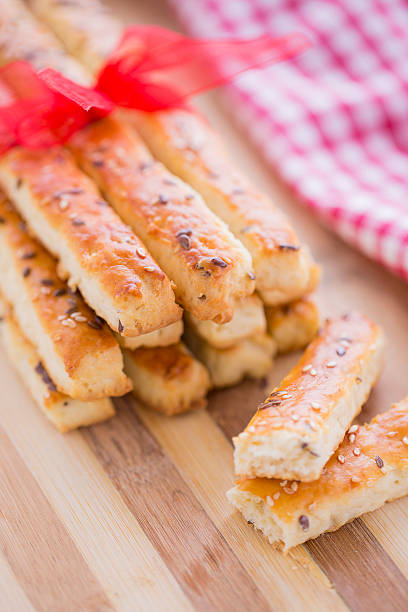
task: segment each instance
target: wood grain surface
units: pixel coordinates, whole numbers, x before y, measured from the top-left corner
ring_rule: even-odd
[[[0,353],[0,612],[149,610],[180,611],[188,610],[371,611],[408,611],[408,499],[399,500],[284,555],[276,551],[230,507],[224,494],[234,481],[231,438],[245,426],[255,407],[298,359],[298,354],[279,358],[266,382],[246,382],[235,388],[210,394],[208,409],[172,419],[150,412],[128,397],[116,401],[118,416],[110,422],[64,436],[55,431],[35,407],[1,350]],[[324,268],[318,299],[323,317],[359,308],[384,327],[388,341],[385,369],[359,420],[364,421],[408,394],[408,286],[348,247],[319,224],[290,194],[233,125],[217,93],[198,101],[224,138],[239,166],[286,210]],[[118,0],[111,5],[127,19],[177,27],[164,2],[126,2]]]

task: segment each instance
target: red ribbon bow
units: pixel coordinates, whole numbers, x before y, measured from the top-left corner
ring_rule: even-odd
[[[266,35],[250,40],[236,40],[193,39],[169,30],[154,26],[133,26],[126,29],[117,48],[100,72],[94,88],[83,87],[71,81],[53,69],[46,69],[36,73],[27,62],[13,62],[0,69],[0,154],[16,144],[31,148],[43,148],[63,143],[75,132],[90,122],[108,115],[116,105],[151,112],[182,106],[190,96],[228,82],[244,71],[293,57],[308,47],[310,43],[303,34],[295,33],[279,38]]]

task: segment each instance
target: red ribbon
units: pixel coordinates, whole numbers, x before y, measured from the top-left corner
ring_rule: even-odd
[[[126,29],[117,48],[100,72],[94,89],[83,87],[71,81],[52,69],[46,69],[36,73],[27,62],[12,62],[0,70],[0,154],[16,144],[31,148],[44,148],[63,143],[75,132],[90,122],[108,115],[116,105],[151,112],[182,106],[190,96],[228,82],[244,71],[293,57],[308,47],[309,43],[303,34],[295,33],[279,38],[266,35],[250,40],[191,39],[175,32],[155,26],[133,26]]]

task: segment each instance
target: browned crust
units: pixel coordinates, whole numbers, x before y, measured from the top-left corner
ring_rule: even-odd
[[[135,322],[136,331],[125,329],[122,334],[135,335],[145,333],[179,319],[181,312],[175,301],[169,280],[153,259],[146,251],[142,243],[120,219],[101,197],[96,187],[88,177],[78,170],[70,153],[58,147],[40,153],[16,147],[0,159],[1,176],[0,180],[19,209],[21,208],[18,193],[29,193],[35,202],[39,212],[43,214],[47,224],[62,237],[80,263],[84,273],[98,279],[101,287],[111,296],[119,311],[136,310],[151,301],[151,309],[167,309],[160,315],[161,321],[152,325],[147,321]],[[14,177],[14,189],[6,178]],[[117,329],[117,322],[108,321],[112,328]],[[92,304],[95,310],[101,314],[97,304]]]
[[[79,293],[71,291],[66,284],[57,277],[56,262],[36,240],[28,235],[22,220],[4,196],[0,192],[0,233],[1,239],[9,242],[15,254],[15,263],[19,268],[29,296],[44,330],[53,340],[68,373],[72,376],[84,357],[91,353],[102,353],[114,347],[117,343],[112,333],[103,321],[96,317],[95,313],[87,306]],[[69,320],[69,325],[63,324]]]
[[[327,321],[325,326],[308,347],[298,363],[260,406],[246,428],[246,435],[263,436],[273,430],[286,429],[297,431],[310,430],[310,421],[312,420],[319,425],[330,418],[332,406],[336,405],[339,398],[347,387],[361,382],[358,377],[360,370],[360,361],[370,353],[381,331],[379,327],[359,312],[353,312],[344,316]],[[312,405],[316,405],[316,411]]]
[[[285,522],[291,522],[297,518],[303,509],[313,508],[313,503],[317,506],[327,500],[332,504],[352,490],[373,486],[378,479],[383,477],[389,466],[404,470],[408,469],[408,397],[386,412],[379,414],[367,425],[353,428],[353,433],[348,435],[326,465],[319,479],[312,482],[300,482],[293,489],[290,481],[282,486],[278,479],[257,478],[253,479],[240,478],[237,483],[240,490],[249,492],[265,500],[267,496],[274,501],[272,513]],[[278,499],[273,496],[280,492]]]

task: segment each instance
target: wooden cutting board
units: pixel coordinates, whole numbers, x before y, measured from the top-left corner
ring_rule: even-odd
[[[269,387],[279,381],[299,356],[279,358],[267,384],[249,383],[210,395],[208,409],[170,420],[145,410],[130,397],[117,401],[118,416],[110,422],[64,436],[55,431],[39,413],[1,351],[0,358],[0,612],[140,610],[288,610],[408,611],[408,498],[399,500],[338,530],[293,550],[287,557],[275,551],[231,508],[224,494],[233,482],[231,436],[240,431]],[[318,296],[323,318],[355,308],[361,309],[384,327],[388,338],[386,368],[362,415],[362,422],[408,394],[408,286],[356,253],[323,228],[289,194],[231,124],[215,96],[202,99],[202,107],[225,138],[236,161],[258,185],[276,199],[289,214],[325,270]],[[175,26],[163,2],[122,5],[116,1],[114,10],[125,10],[129,19]]]

